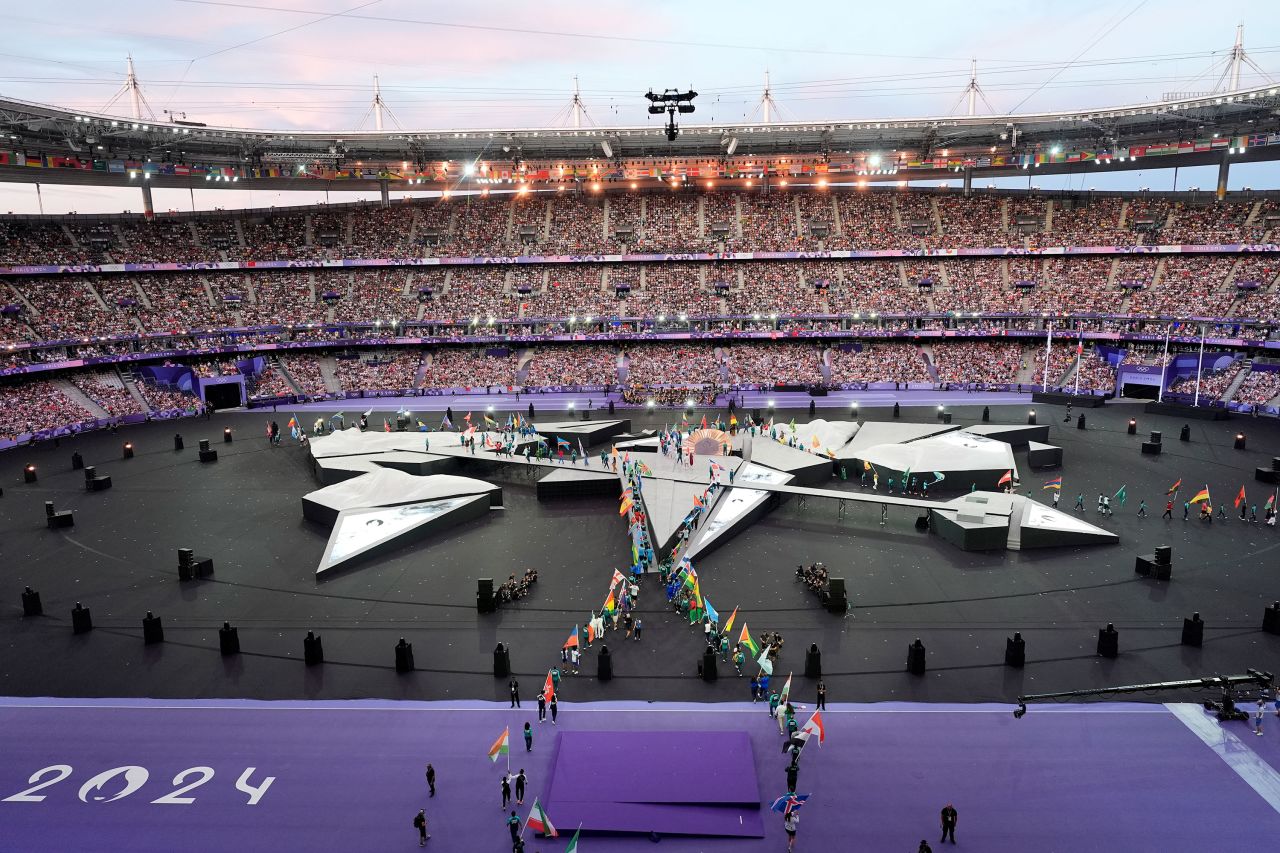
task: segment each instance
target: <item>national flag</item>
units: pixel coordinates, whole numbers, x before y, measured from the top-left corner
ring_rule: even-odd
[[[609,612],[616,608],[616,599],[612,588],[602,607],[602,611]]]
[[[1179,489],[1182,483],[1182,479],[1179,479],[1167,490],[1166,495],[1171,496],[1175,495]]]
[[[729,426],[733,427],[738,425],[738,421],[735,415],[731,412],[729,420]]]
[[[932,484],[936,484],[942,482],[945,478],[944,474],[936,471],[932,473],[934,473],[935,479]]]
[[[483,415],[486,426],[496,426],[497,424],[496,420],[490,417],[487,413]]]
[[[998,486],[1003,486],[1012,482],[1012,472],[1010,468],[998,481]]]
[[[779,695],[780,701],[780,707],[785,707],[788,701],[792,682],[792,674],[788,673],[788,678],[783,687]]]
[[[864,471],[871,471],[872,467],[869,461],[864,460]]]
[[[390,423],[388,419],[384,418],[384,432],[388,432],[388,433],[392,432],[392,428]]]
[[[790,421],[789,427],[791,432],[794,433],[796,432],[796,422],[794,418]]]
[[[541,694],[545,700],[545,701],[550,702],[555,693],[555,686],[554,679],[550,670],[548,671]]]
[[[440,427],[441,430],[449,430],[453,429],[453,425],[446,413],[446,415],[442,419]]]
[[[557,437],[557,447],[571,448],[571,444],[565,438],[561,437]]]
[[[760,651],[758,646],[752,638],[747,625],[744,620],[744,624],[738,640],[739,644],[745,646],[747,650],[753,658],[757,657]]]
[[[593,614],[592,620],[588,621],[587,634],[588,644],[593,643],[596,637],[595,631],[594,616]]]
[[[803,806],[811,794],[801,794],[789,793],[776,799],[771,806],[772,811],[786,814]]]
[[[615,568],[611,580],[611,589],[613,589],[616,585],[625,581],[625,578],[620,571]]]
[[[708,425],[705,414],[701,417],[700,428],[702,429],[707,429]]]
[[[286,425],[286,427],[292,429],[296,429],[299,425],[296,415],[292,415]]]
[[[821,745],[825,740],[825,728],[820,714],[820,710],[815,710],[811,717],[799,731],[809,736],[816,734]]]
[[[1051,489],[1060,491],[1062,487],[1062,477],[1059,476],[1044,483],[1043,490],[1049,490]]]
[[[1276,495],[1274,492],[1273,495],[1269,496],[1264,506],[1264,511],[1272,509],[1274,507],[1276,500]]]
[[[363,416],[367,418],[372,416],[373,412],[372,408],[363,413]]]
[[[464,417],[464,420],[470,427],[471,423],[472,413],[469,411]]]
[[[575,627],[564,644],[563,648],[575,648],[579,646],[579,628],[576,624]]]
[[[584,449],[581,438],[579,436],[578,441],[578,448],[579,456],[586,460],[587,456]]]
[[[558,832],[549,819],[539,801],[536,797],[525,825],[527,829],[531,829],[535,833],[542,834],[547,837],[558,837]]]
[[[1193,504],[1203,502],[1207,502],[1211,503],[1209,488],[1207,486],[1190,499],[1189,503]]]
[[[620,516],[625,515],[633,506],[633,502],[631,496],[627,493],[623,498],[619,511]]]
[[[708,600],[704,598],[703,601],[703,607],[706,617],[710,619],[713,623],[719,623],[719,617],[718,613]]]
[[[495,763],[501,755],[509,755],[509,726],[494,743],[491,747],[488,753],[491,762]]]
[[[756,662],[762,671],[771,676],[773,673],[773,667],[772,662],[768,660],[768,654],[772,647],[767,645],[757,658]]]
[[[1239,508],[1241,504],[1246,502],[1246,493],[1245,486],[1242,485],[1240,490],[1234,501],[1234,507]]]
[[[1113,497],[1122,507],[1126,501],[1127,497],[1126,485],[1122,485]]]
[[[820,440],[816,434],[811,437],[811,445],[813,449],[817,449],[821,447]]]
[[[721,633],[728,637],[731,632],[736,615],[738,611],[738,607],[736,607],[726,622]]]
[[[564,853],[578,853],[578,840],[580,831],[580,827],[575,833]]]

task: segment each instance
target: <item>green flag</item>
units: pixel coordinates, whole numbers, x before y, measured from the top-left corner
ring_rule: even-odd
[[[564,853],[577,853],[578,849],[578,840],[580,832],[580,827],[575,833]]]
[[[1123,507],[1127,497],[1126,490],[1126,485],[1122,485],[1112,498],[1115,500]]]

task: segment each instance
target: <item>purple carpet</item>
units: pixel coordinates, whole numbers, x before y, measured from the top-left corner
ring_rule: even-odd
[[[647,833],[686,835],[761,837],[765,834],[751,740],[746,732],[691,731],[679,732],[631,731],[595,732],[562,732],[558,737],[545,806],[566,828],[581,825],[584,832]]]
[[[498,792],[507,761],[489,762],[486,751],[507,725],[512,729],[511,769],[524,769],[530,781],[521,819],[538,796],[563,834],[558,840],[525,835],[528,853],[561,853],[577,824],[571,801],[558,802],[564,765],[550,778],[556,735],[564,732],[571,753],[581,733],[659,733],[663,742],[678,743],[687,732],[735,733],[750,740],[750,782],[728,778],[715,766],[690,761],[678,781],[664,770],[659,780],[685,796],[741,796],[737,785],[758,785],[764,838],[662,837],[660,849],[680,853],[776,853],[786,847],[780,817],[766,809],[785,789],[785,764],[776,727],[760,704],[562,703],[557,726],[536,722],[536,711],[477,702],[296,702],[0,699],[0,851],[65,850],[196,851],[384,851],[417,848],[412,816],[425,807],[436,851],[506,851],[511,847]],[[1120,705],[1034,707],[1019,721],[1003,706],[877,704],[832,706],[824,715],[827,743],[808,747],[801,761],[799,791],[813,795],[801,813],[796,851],[914,851],[922,837],[936,844],[939,809],[950,801],[958,811],[957,848],[994,853],[1113,851],[1203,851],[1223,848],[1269,849],[1280,832],[1280,721],[1269,717],[1263,738],[1241,723],[1218,726],[1194,706]],[[595,756],[590,784],[610,793],[654,790],[649,756],[623,752]],[[583,834],[580,853],[652,851],[647,837]],[[438,795],[429,799],[423,775],[427,761],[436,768]],[[519,731],[531,720],[535,747],[527,754]]]

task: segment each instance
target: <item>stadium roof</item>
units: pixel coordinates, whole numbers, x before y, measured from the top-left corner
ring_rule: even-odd
[[[0,152],[108,161],[195,163],[240,167],[273,164],[308,164],[336,168],[485,161],[523,166],[573,162],[625,163],[680,158],[718,161],[795,157],[883,159],[886,167],[915,169],[906,163],[940,155],[969,158],[992,154],[991,160],[965,162],[983,175],[996,175],[1016,158],[1086,150],[1102,164],[1103,152],[1121,152],[1115,165],[1108,153],[1106,165],[1124,168],[1124,151],[1140,146],[1179,144],[1190,140],[1251,138],[1248,159],[1280,159],[1280,145],[1262,141],[1280,132],[1280,87],[1268,85],[1232,92],[1091,110],[1001,115],[855,119],[749,124],[683,125],[677,139],[669,143],[660,120],[649,126],[623,127],[358,131],[264,130],[136,120],[0,98]],[[117,183],[122,177],[102,169],[64,178],[24,174],[10,162],[0,166],[0,180]],[[1184,166],[1208,161],[1205,150],[1185,146],[1146,168]],[[1045,167],[1059,165],[1046,155]],[[877,169],[871,179],[884,179]]]

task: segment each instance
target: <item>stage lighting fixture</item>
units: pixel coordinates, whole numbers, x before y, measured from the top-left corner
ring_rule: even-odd
[[[36,466],[33,464],[29,464],[24,469],[24,483],[35,483],[37,480]]]
[[[692,409],[695,404],[693,400],[685,400],[685,407],[688,409]]]
[[[231,443],[233,440],[232,430],[229,426],[224,429],[224,443]]]
[[[612,147],[608,140],[602,140],[600,144],[605,157],[612,159],[614,155]]]
[[[937,406],[937,410],[939,413],[943,412],[944,408],[945,407],[941,404]]]
[[[1136,434],[1137,423],[1136,419],[1129,419],[1127,429],[1127,434],[1132,435]]]
[[[1237,433],[1235,437],[1234,448],[1238,450],[1242,450],[1246,449],[1246,436],[1242,433]]]
[[[567,409],[571,411],[575,408],[575,403],[571,401],[567,404]]]
[[[1036,425],[1036,411],[1033,409],[1029,410],[1028,417],[1028,421],[1027,421],[1029,425]]]
[[[134,448],[132,442],[126,442],[123,446],[123,458],[128,459],[134,457]]]
[[[769,399],[767,404],[770,411],[771,410],[772,411],[775,407],[775,401],[771,399]]]

